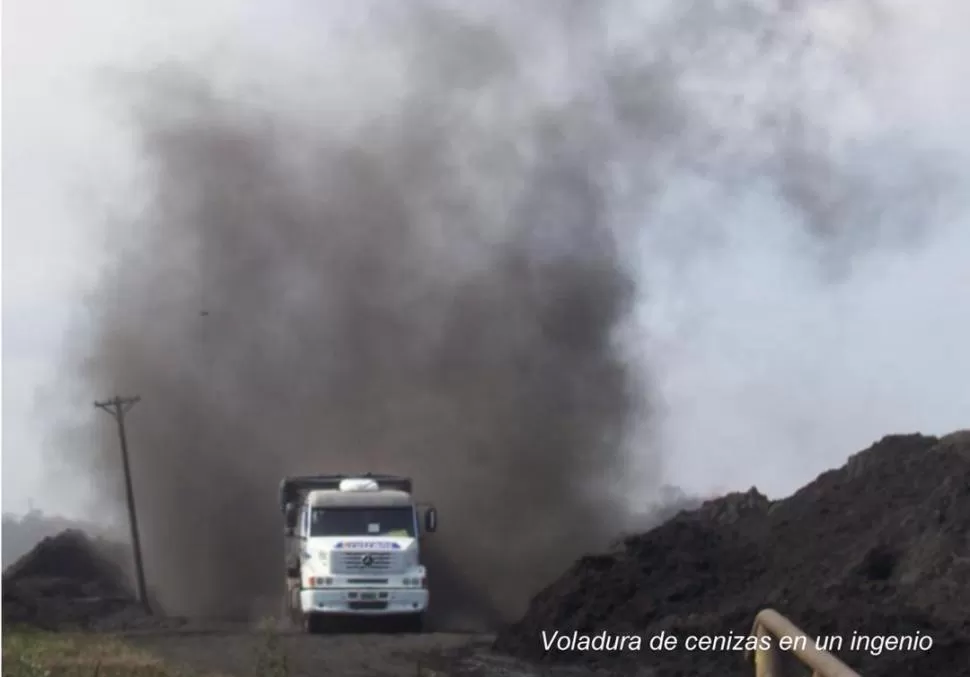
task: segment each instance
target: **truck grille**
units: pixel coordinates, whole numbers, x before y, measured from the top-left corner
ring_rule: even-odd
[[[401,554],[392,552],[380,551],[376,552],[337,552],[333,554],[332,568],[334,574],[348,574],[393,573],[403,571],[401,567]]]

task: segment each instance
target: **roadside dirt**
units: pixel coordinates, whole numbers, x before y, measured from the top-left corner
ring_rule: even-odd
[[[246,677],[270,677],[282,675],[289,677],[320,677],[326,675],[345,677],[611,677],[658,677],[662,674],[643,667],[632,672],[628,669],[608,669],[577,666],[538,665],[494,652],[491,648],[495,636],[452,633],[432,633],[421,635],[393,635],[373,633],[315,636],[288,631],[272,635],[242,627],[234,629],[214,626],[196,631],[144,631],[125,634],[126,640],[136,647],[148,651],[171,666],[193,672]]]
[[[279,675],[290,677],[337,675],[344,677],[388,677],[426,675],[451,675],[461,656],[477,647],[486,647],[491,640],[490,636],[472,636],[460,634],[432,633],[422,635],[364,634],[311,636],[294,631],[271,634],[244,628],[233,629],[213,629],[193,631],[131,633],[125,636],[129,642],[156,655],[170,665],[194,672],[228,674],[235,677]]]

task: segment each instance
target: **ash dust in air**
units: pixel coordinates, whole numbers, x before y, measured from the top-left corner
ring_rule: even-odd
[[[96,299],[98,338],[86,372],[99,389],[137,391],[144,399],[130,419],[147,572],[163,604],[172,611],[217,616],[251,614],[250,600],[272,598],[281,585],[281,521],[275,493],[285,474],[370,471],[411,475],[420,499],[433,501],[441,513],[441,531],[430,540],[429,563],[436,604],[464,622],[489,622],[518,605],[568,558],[609,532],[621,513],[611,493],[631,415],[643,407],[642,389],[616,346],[615,328],[628,311],[634,288],[621,260],[603,176],[608,152],[590,102],[547,103],[533,97],[518,77],[516,47],[498,32],[434,11],[408,25],[435,37],[430,46],[406,30],[397,46],[409,79],[397,100],[387,97],[378,114],[352,108],[342,125],[307,121],[221,96],[201,74],[179,68],[163,69],[140,83],[136,121],[153,191],[147,210]],[[96,463],[113,474],[118,451],[109,430]],[[461,54],[467,35],[478,55]]]
[[[843,254],[856,240],[830,229],[833,216],[818,217],[818,193],[841,185],[837,166],[814,156],[813,126],[797,119],[798,100],[753,104],[754,121],[724,115],[731,103],[700,96],[685,72],[728,67],[700,48],[714,36],[732,40],[749,61],[738,67],[753,81],[795,82],[792,72],[756,72],[766,49],[794,60],[783,12],[730,16],[713,7],[646,17],[621,4],[565,2],[537,11],[502,2],[481,13],[412,1],[344,28],[354,35],[330,53],[318,46],[319,71],[281,94],[271,84],[229,86],[215,67],[169,64],[124,80],[145,186],[143,207],[129,223],[92,299],[94,330],[89,352],[77,358],[87,390],[143,396],[129,422],[147,575],[161,603],[173,613],[228,617],[264,613],[281,588],[281,521],[275,491],[286,474],[372,470],[413,476],[420,499],[436,503],[442,524],[427,546],[433,595],[443,623],[489,623],[518,614],[530,594],[556,576],[573,556],[605,544],[627,523],[630,486],[643,495],[663,484],[665,457],[651,427],[662,414],[630,327],[636,300],[651,296],[640,273],[644,226],[675,171],[730,190],[748,180],[766,183],[802,217],[797,232]],[[123,511],[114,430],[98,423],[103,439],[83,465],[102,480],[108,500]],[[718,231],[657,222],[651,233],[673,233],[653,246],[675,263],[690,248],[718,247]],[[677,56],[693,44],[689,65]]]

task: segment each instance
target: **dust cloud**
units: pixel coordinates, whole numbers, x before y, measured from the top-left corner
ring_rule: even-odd
[[[222,97],[203,77],[178,67],[158,71],[140,83],[135,115],[154,192],[143,218],[97,300],[99,337],[87,373],[98,388],[136,390],[144,399],[130,419],[147,571],[169,610],[208,615],[244,615],[253,599],[271,598],[281,582],[281,521],[274,498],[279,481],[285,474],[370,471],[412,475],[420,498],[434,501],[443,515],[430,566],[436,599],[486,619],[511,609],[567,559],[612,531],[623,510],[613,486],[622,469],[621,449],[631,415],[644,416],[643,388],[615,345],[614,329],[629,311],[633,289],[609,218],[607,193],[598,174],[607,158],[594,121],[582,106],[530,100],[507,37],[432,11],[395,28],[413,88],[355,129],[335,131],[275,116],[274,112]],[[115,440],[107,436],[99,462],[107,473],[116,466]],[[474,60],[460,53],[466,33],[480,51]],[[476,121],[476,108],[484,103],[497,109]],[[466,585],[479,599],[462,598]]]
[[[842,73],[843,62],[819,62],[819,54],[860,61],[841,47],[805,48],[815,27],[795,11],[748,3],[728,12],[702,2],[638,12],[634,4],[565,2],[541,11],[498,2],[485,11],[409,1],[388,12],[339,17],[341,38],[290,40],[286,56],[243,77],[235,61],[170,64],[116,80],[137,138],[142,185],[93,299],[90,351],[76,357],[82,383],[92,392],[142,395],[129,420],[147,576],[165,607],[173,613],[244,617],[280,591],[282,567],[277,485],[284,474],[367,471],[410,474],[420,498],[437,504],[442,520],[429,557],[435,598],[453,623],[510,618],[575,555],[605,543],[631,522],[631,507],[659,492],[685,444],[664,422],[683,419],[688,408],[670,409],[670,379],[657,357],[677,348],[657,343],[665,323],[650,303],[671,298],[666,287],[752,231],[765,248],[806,264],[813,289],[844,280],[860,252],[917,245],[918,218],[900,218],[888,232],[868,227],[865,209],[889,199],[908,204],[938,201],[936,176],[927,194],[924,171],[890,184],[843,161],[852,129],[833,140],[832,82],[820,87],[807,75]],[[103,425],[104,437],[83,464],[120,511],[115,431]],[[287,72],[302,51],[318,68]],[[305,10],[308,27],[339,20]],[[750,185],[761,191],[748,201],[734,199]],[[706,202],[708,212],[677,216]]]

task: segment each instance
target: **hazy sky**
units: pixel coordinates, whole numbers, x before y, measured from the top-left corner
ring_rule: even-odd
[[[41,450],[51,442],[51,421],[59,416],[90,416],[95,411],[65,411],[44,389],[63,385],[57,370],[67,324],[81,312],[85,288],[94,283],[107,244],[95,218],[99,202],[118,198],[111,181],[125,180],[125,133],[109,120],[97,71],[106,66],[129,66],[139,63],[142,53],[176,53],[182,47],[191,48],[191,36],[216,34],[203,15],[190,18],[175,5],[171,21],[161,9],[164,3],[104,1],[83,5],[63,0],[4,3],[3,13],[3,330],[3,510],[25,510],[32,497],[36,506],[65,514],[77,513],[84,493],[77,478],[50,486],[51,467],[41,458]],[[217,17],[218,3],[205,3]],[[111,393],[91,393],[91,401]]]
[[[963,188],[970,177],[970,106],[968,90],[970,55],[963,33],[970,20],[967,4],[943,0],[915,3],[877,2],[886,28],[875,36],[869,20],[844,9],[821,10],[810,19],[814,37],[858,53],[868,88],[856,98],[830,100],[823,94],[806,96],[806,113],[822,119],[840,160],[885,190],[887,212],[841,212],[846,220],[865,220],[877,243],[861,247],[834,282],[820,279],[814,243],[789,225],[802,218],[760,185],[726,186],[676,180],[649,218],[666,220],[669,227],[645,229],[640,271],[645,290],[633,336],[645,368],[657,375],[665,412],[659,432],[668,448],[669,482],[698,490],[757,486],[774,493],[789,491],[890,431],[941,433],[969,425],[970,406],[970,211],[962,200],[970,191],[953,189],[914,212],[924,238],[917,244],[896,245],[874,223],[893,220],[912,201],[888,188],[930,168]],[[313,99],[284,85],[304,71],[327,68],[325,19],[313,2],[153,2],[149,0],[23,0],[4,4],[3,25],[3,510],[25,510],[30,500],[43,509],[68,515],[84,513],[84,478],[69,477],[41,453],[51,441],[53,419],[105,416],[79,395],[68,402],[50,395],[65,387],[61,349],[68,324],[84,316],[83,297],[113,246],[98,218],[103,206],[124,202],[133,184],[129,132],[109,107],[102,67],[134,67],[174,55],[182,59],[217,58],[223,82],[256,81]],[[717,80],[698,78],[685,85],[698,91],[717,86],[758,98],[758,74],[729,72],[727,64]],[[700,253],[682,254],[715,222],[720,246]],[[114,394],[90,392],[88,400]]]

